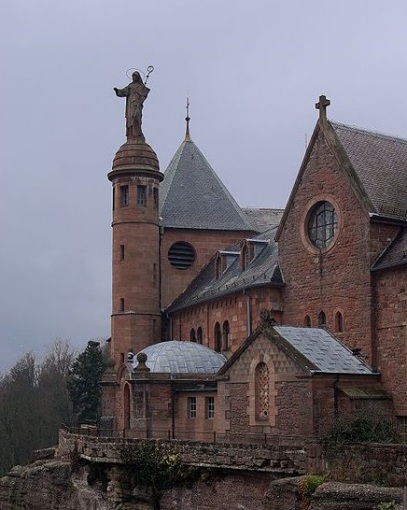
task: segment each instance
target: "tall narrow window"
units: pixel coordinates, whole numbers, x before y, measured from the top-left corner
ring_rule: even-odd
[[[255,373],[255,407],[256,417],[260,419],[266,419],[269,415],[269,371],[267,366],[265,362],[261,362],[256,366]]]
[[[125,249],[124,245],[120,245],[120,260],[123,261],[124,259],[125,253]]]
[[[146,186],[138,185],[137,188],[137,202],[138,206],[145,206],[146,204]]]
[[[220,352],[222,347],[222,339],[221,330],[219,322],[218,321],[215,325],[214,336],[215,334],[215,351]]]
[[[326,325],[326,315],[324,311],[321,311],[319,314],[318,319],[318,323],[320,327],[325,327]]]
[[[206,419],[214,419],[215,415],[215,401],[214,397],[206,397],[205,402],[205,409]]]
[[[202,328],[200,327],[198,327],[197,332],[197,342],[200,344],[202,344],[203,340],[203,335]]]
[[[154,208],[157,209],[159,205],[159,192],[158,188],[154,187],[153,190],[153,194]]]
[[[112,192],[112,208],[114,212],[115,209],[115,198],[116,192],[115,187],[113,187]]]
[[[342,313],[338,311],[335,316],[335,331],[338,332],[343,332],[343,318]]]
[[[223,324],[223,342],[225,352],[230,350],[230,331],[229,322],[227,321],[226,320]]]
[[[307,327],[311,327],[311,320],[309,315],[306,315],[304,321],[304,326]]]
[[[130,393],[130,389],[128,384],[127,383],[124,387],[123,409],[123,423],[124,429],[129,429],[130,427],[130,415],[131,417],[130,404],[131,400]]]
[[[124,302],[124,298],[120,298],[120,311],[124,311],[125,307]]]
[[[129,204],[129,189],[128,185],[122,185],[124,186],[120,186],[121,198],[121,205],[124,206],[128,206]]]
[[[196,418],[197,414],[197,401],[196,397],[188,397],[188,417],[191,418]]]
[[[196,342],[196,335],[195,330],[193,327],[190,332],[190,341],[192,342]]]

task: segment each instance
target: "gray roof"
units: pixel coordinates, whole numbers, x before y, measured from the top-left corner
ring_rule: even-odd
[[[352,165],[355,172],[365,192],[373,207],[370,212],[392,218],[406,220],[407,216],[407,140],[401,139],[356,128],[337,123],[330,122]]]
[[[182,142],[164,174],[164,179],[160,186],[160,215],[164,227],[188,229],[230,230],[249,231],[254,231],[252,225],[209,164],[194,142],[187,139]]]
[[[369,375],[373,373],[371,369],[359,358],[352,353],[352,351],[343,344],[333,335],[326,330],[322,328],[292,327],[288,326],[273,326],[274,330],[303,356],[314,366],[311,371],[315,373],[361,374]]]
[[[215,279],[216,254],[208,263],[186,289],[168,308],[169,312],[196,305],[203,302],[241,291],[250,288],[267,285],[282,286],[283,281],[278,262],[278,250],[277,243],[273,240],[276,227],[255,237],[254,239],[269,241],[258,248],[262,251],[255,256],[246,269],[242,270],[240,258],[240,247],[238,243],[221,252],[231,254],[232,263],[225,270],[219,278]]]
[[[372,270],[381,270],[390,268],[395,267],[403,266],[407,264],[407,229],[403,227],[398,234],[389,246],[378,259],[372,267]]]
[[[242,208],[243,213],[247,216],[255,231],[262,232],[278,226],[281,220],[284,210],[285,209],[265,208]]]
[[[215,374],[222,366],[226,360],[225,356],[202,345],[188,341],[174,341],[163,342],[153,345],[147,347],[141,351],[147,355],[146,365],[152,372],[159,373],[202,373]],[[138,365],[137,356],[134,356],[134,367]]]

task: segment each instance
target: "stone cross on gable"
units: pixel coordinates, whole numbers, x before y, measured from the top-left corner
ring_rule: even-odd
[[[330,100],[325,97],[327,96],[323,95],[322,94],[319,98],[319,102],[315,104],[316,109],[320,110],[319,111],[319,115],[320,119],[325,119],[325,121],[327,117],[326,112],[327,107],[330,105]]]

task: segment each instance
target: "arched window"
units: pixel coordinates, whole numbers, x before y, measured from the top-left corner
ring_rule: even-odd
[[[193,327],[190,332],[190,341],[192,342],[196,342],[196,337],[195,330]]]
[[[223,342],[225,352],[230,350],[230,331],[229,322],[227,321],[226,320],[223,324]]]
[[[124,388],[123,399],[123,428],[125,429],[129,429],[130,427],[130,400],[131,402],[130,395],[130,389],[128,384],[125,384]]]
[[[214,329],[215,339],[215,351],[220,352],[222,347],[222,339],[221,330],[219,322],[218,321],[215,325],[215,331]]]
[[[319,314],[318,319],[318,323],[320,327],[325,327],[326,325],[326,315],[324,311],[321,311]]]
[[[203,335],[202,328],[200,327],[198,327],[197,332],[197,342],[200,344],[202,344],[203,340]]]
[[[255,373],[255,408],[256,418],[261,419],[266,419],[269,415],[269,371],[267,366],[265,362],[261,362],[256,366]]]
[[[304,326],[307,327],[311,327],[311,320],[309,315],[306,315],[304,319]]]
[[[338,332],[343,332],[343,316],[341,312],[339,311],[337,311],[335,317],[335,331]]]

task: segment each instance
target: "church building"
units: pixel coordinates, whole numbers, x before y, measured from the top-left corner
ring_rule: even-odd
[[[329,121],[327,115],[328,99],[322,95],[317,104],[319,117],[285,209],[241,209],[191,138],[188,115],[185,138],[163,174],[155,152],[146,142],[141,129],[141,110],[149,89],[135,75],[131,84],[115,94],[126,97],[126,142],[119,148],[108,176],[113,188],[112,295],[111,367],[103,379],[103,414],[101,428],[128,437],[155,437],[212,441],[216,439],[252,441],[268,436],[313,437],[325,431],[338,417],[372,412],[386,418],[397,418],[403,431],[407,429],[407,368],[406,364],[407,292],[407,141]]]

